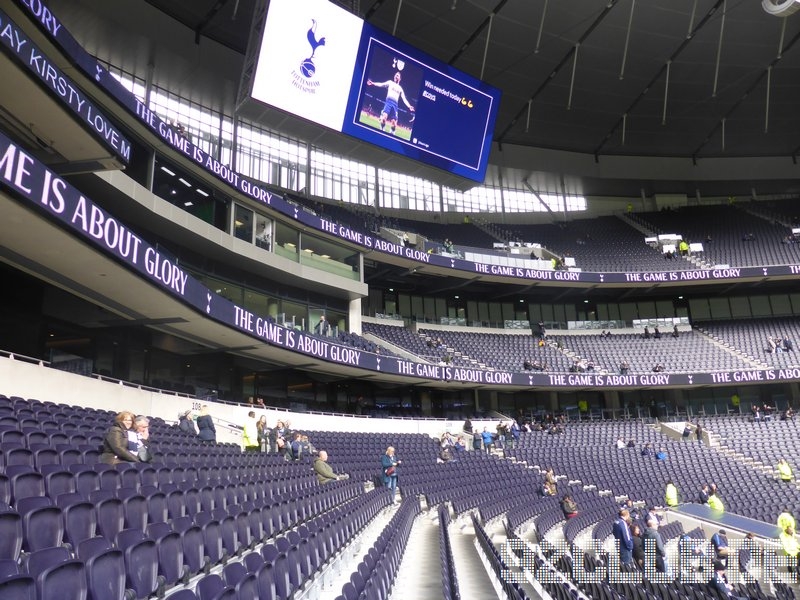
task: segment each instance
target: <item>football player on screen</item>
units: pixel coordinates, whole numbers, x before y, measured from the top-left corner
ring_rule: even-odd
[[[374,82],[368,78],[367,85],[383,88],[387,88],[386,99],[380,117],[381,130],[385,130],[385,126],[388,119],[391,126],[391,133],[394,134],[397,127],[398,117],[398,99],[401,100],[412,114],[415,109],[408,101],[400,84],[401,78],[401,73],[397,70],[392,81]]]

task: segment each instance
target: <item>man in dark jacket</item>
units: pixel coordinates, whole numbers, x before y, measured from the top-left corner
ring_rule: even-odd
[[[649,515],[646,522],[646,527],[642,535],[645,547],[646,559],[648,558],[647,553],[653,551],[648,548],[653,547],[655,551],[655,563],[656,571],[660,573],[667,573],[669,569],[666,559],[666,552],[664,543],[661,535],[658,530],[658,519],[653,515]]]
[[[190,435],[197,435],[197,431],[194,423],[191,417],[192,411],[191,409],[184,412],[179,415],[179,421],[178,425],[181,431]]]
[[[618,518],[614,522],[612,526],[612,533],[614,537],[619,543],[619,557],[621,565],[628,567],[633,565],[633,558],[632,554],[633,548],[633,541],[630,529],[630,512],[626,509],[621,509],[618,514]]]

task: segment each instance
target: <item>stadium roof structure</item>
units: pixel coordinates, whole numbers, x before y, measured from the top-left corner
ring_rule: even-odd
[[[800,146],[800,14],[792,16],[798,2],[777,0],[729,0],[583,0],[579,2],[540,0],[351,0],[339,2],[374,25],[442,60],[503,90],[495,134],[497,144],[580,153],[601,163],[609,156],[680,157],[695,162],[710,158],[771,157],[793,166]],[[150,4],[194,30],[198,42],[205,36],[244,54],[257,0],[147,0]],[[589,180],[582,192],[608,195],[640,190],[605,178],[605,188],[594,190]],[[503,177],[529,178],[535,188],[553,187],[545,176],[523,169]],[[545,172],[549,170],[541,154],[528,154],[526,158]],[[770,191],[759,181],[762,191],[785,192],[785,183]],[[731,178],[739,168],[730,169]]]

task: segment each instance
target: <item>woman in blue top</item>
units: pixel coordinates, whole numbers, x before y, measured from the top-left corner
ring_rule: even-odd
[[[389,446],[382,457],[383,479],[385,485],[389,488],[390,498],[394,503],[395,497],[398,479],[398,467],[402,462],[396,458],[394,447]]]

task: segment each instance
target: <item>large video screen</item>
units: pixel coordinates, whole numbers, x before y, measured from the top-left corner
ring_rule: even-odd
[[[499,90],[435,59],[369,24],[326,0],[271,0],[269,7],[251,94],[254,99],[327,127],[460,176],[480,182],[484,180],[500,94]]]

